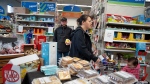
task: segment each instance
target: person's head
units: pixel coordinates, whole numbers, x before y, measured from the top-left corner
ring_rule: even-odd
[[[81,15],[79,19],[79,24],[80,26],[85,28],[87,30],[91,28],[92,28],[92,21],[90,16],[88,15]]]
[[[129,68],[133,68],[137,67],[138,63],[138,59],[136,57],[132,57],[128,59],[128,63],[127,64]]]
[[[67,18],[63,17],[61,20],[61,24],[62,26],[66,26],[67,24]]]

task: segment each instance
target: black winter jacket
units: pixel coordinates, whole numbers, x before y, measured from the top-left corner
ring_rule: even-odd
[[[81,27],[78,27],[72,34],[72,41],[71,39],[72,42],[70,51],[69,55],[72,57],[78,57],[85,60],[90,61],[91,60],[96,61],[98,58],[93,55],[92,49],[92,45],[90,37]]]
[[[54,35],[53,41],[56,42],[57,42],[57,50],[60,52],[69,52],[70,46],[65,44],[65,40],[68,39],[70,39],[72,31],[72,29],[67,26],[63,27],[64,26],[61,26],[59,27],[55,30]]]

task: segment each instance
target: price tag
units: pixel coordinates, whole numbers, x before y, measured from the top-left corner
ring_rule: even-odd
[[[114,31],[112,30],[105,30],[104,41],[109,42],[113,42],[114,35]]]
[[[48,33],[53,33],[53,27],[48,27]]]
[[[18,32],[23,32],[23,26],[18,26]]]

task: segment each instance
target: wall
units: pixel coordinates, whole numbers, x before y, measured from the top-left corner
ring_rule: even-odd
[[[22,4],[15,0],[0,0],[0,6],[2,6],[5,10],[6,14],[7,12],[7,5],[10,5],[14,7],[20,7],[21,5]]]
[[[127,6],[112,4],[107,4],[107,8],[105,9],[107,9],[106,13],[109,14],[114,14],[126,16],[134,16],[142,14],[144,14],[144,10],[145,8],[144,7],[136,6]]]
[[[76,23],[77,18],[67,18],[68,24],[66,25],[70,26],[74,26],[75,29],[77,26],[77,21]]]

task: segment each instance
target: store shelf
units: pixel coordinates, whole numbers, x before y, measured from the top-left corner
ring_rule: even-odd
[[[23,35],[23,33],[17,33],[17,35]],[[43,35],[45,36],[54,36],[52,35]],[[32,34],[35,35],[41,35],[43,34]]]
[[[107,22],[106,25],[114,25],[127,26],[131,26],[129,27],[133,26],[131,27],[137,27],[150,28],[150,25],[135,24],[125,23],[119,23],[111,22]]]
[[[125,50],[113,49],[104,49],[104,51],[108,51],[117,52],[136,52],[133,50]]]
[[[25,28],[40,28],[47,29],[49,27],[39,26],[22,26]]]
[[[19,53],[15,54],[0,54],[0,57],[5,56],[15,56],[20,55],[24,55],[24,53]]]
[[[15,21],[22,22],[32,22],[37,23],[35,22],[40,23],[53,23],[55,22],[43,21],[31,21],[21,20],[17,20]]]
[[[10,33],[12,32],[0,32],[0,34],[5,34]]]
[[[28,14],[16,13],[16,15],[29,16],[43,16],[48,17],[46,16],[53,17],[54,17],[54,15],[42,14]]]
[[[143,42],[137,41],[133,41],[121,40],[113,40],[113,42],[119,42],[132,43],[145,43],[150,44],[150,42]]]
[[[109,29],[105,29],[107,30],[111,30],[116,32],[120,32],[129,33],[135,33],[146,34],[150,34],[150,30],[149,32],[144,31],[146,32],[141,32],[129,30],[117,30]]]

